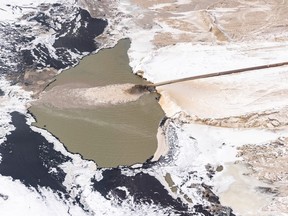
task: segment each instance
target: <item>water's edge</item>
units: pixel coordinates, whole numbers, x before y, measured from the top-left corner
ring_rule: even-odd
[[[129,48],[130,41],[127,39],[119,41],[115,47],[102,50],[96,54],[84,57],[76,67],[67,70],[56,76],[56,80],[51,83],[39,100],[32,104],[29,110],[36,119],[36,122],[32,125],[47,130],[57,137],[66,146],[69,151],[80,154],[86,159],[91,159],[96,162],[99,167],[116,167],[122,165],[132,165],[136,163],[142,163],[153,156],[156,151],[157,145],[157,133],[159,122],[163,118],[164,114],[156,99],[157,95],[156,93],[145,94],[137,96],[138,95],[121,94],[121,86],[127,85],[127,83],[136,84],[143,84],[147,83],[139,77],[132,73],[129,63],[127,52]],[[91,90],[91,98],[87,100],[87,107],[82,99],[86,95],[79,97],[74,96],[84,89],[84,94]],[[102,97],[101,101],[110,98],[108,104],[98,105],[90,105],[91,101],[99,100]],[[112,101],[119,100],[120,104],[111,105]],[[133,98],[133,101],[121,102]],[[75,101],[80,100],[79,105]],[[65,102],[65,108],[61,107]],[[101,87],[98,92],[97,86]],[[71,97],[71,101],[66,101]]]

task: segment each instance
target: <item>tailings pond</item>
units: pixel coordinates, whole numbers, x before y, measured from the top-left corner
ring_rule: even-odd
[[[129,60],[127,54],[130,44],[130,40],[120,40],[114,48],[102,50],[96,54],[83,58],[77,66],[63,72],[56,77],[56,81],[50,84],[42,94],[39,100],[33,103],[29,110],[36,118],[35,126],[46,129],[58,138],[66,146],[68,150],[74,153],[80,153],[84,158],[93,160],[101,167],[115,167],[119,165],[131,165],[135,163],[142,163],[152,156],[156,150],[157,146],[157,141],[156,136],[158,125],[164,114],[156,99],[157,95],[154,93],[148,93],[130,94],[125,91],[135,84],[146,84],[144,80],[133,74],[129,65]]]

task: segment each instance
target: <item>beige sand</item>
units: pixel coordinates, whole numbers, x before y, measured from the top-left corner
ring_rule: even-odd
[[[165,156],[168,152],[169,151],[169,147],[166,141],[166,138],[161,127],[158,128],[157,137],[157,142],[158,142],[156,151],[153,156],[152,161],[158,161],[161,156]]]
[[[222,182],[225,182],[225,179],[229,179],[229,178],[233,177],[233,182],[227,190],[219,193],[221,204],[228,206],[232,206],[234,211],[238,215],[245,216],[249,216],[260,215],[267,216],[271,214],[264,211],[265,207],[269,205],[273,199],[273,194],[268,194],[263,191],[261,192],[260,188],[269,188],[269,185],[262,182],[246,174],[250,172],[244,165],[238,164],[226,164],[224,169],[224,173],[221,174]]]
[[[157,89],[161,94],[164,93],[169,96],[168,100],[172,100],[176,105],[189,114],[201,118],[208,118],[212,119],[243,115],[250,113],[257,112],[257,113],[278,108],[284,108],[288,103],[287,97],[281,97],[288,93],[288,88],[287,81],[288,73],[278,73],[272,72],[263,74],[262,70],[258,72],[254,72],[239,75],[228,75],[224,77],[211,78],[202,80],[189,81],[177,84],[172,84],[165,86],[158,87]],[[167,102],[163,101],[161,104]]]
[[[288,23],[288,19],[287,8],[288,2],[280,0],[262,1],[219,0],[189,0],[182,2],[174,0],[155,0],[151,1],[137,0],[130,0],[144,10],[138,13],[142,16],[135,16],[138,22],[144,25],[152,25],[151,21],[167,25],[175,30],[173,33],[166,29],[157,33],[154,38],[154,44],[161,47],[181,42],[210,42],[215,41],[219,43],[233,41],[249,41],[257,39],[268,39],[272,38],[278,41],[287,40],[287,36],[285,27]],[[150,19],[146,18],[149,13]],[[176,28],[179,32],[175,33]],[[151,14],[153,18],[151,20]]]

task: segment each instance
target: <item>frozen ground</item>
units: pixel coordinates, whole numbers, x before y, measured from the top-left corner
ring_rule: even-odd
[[[157,91],[161,94],[160,104],[170,119],[177,122],[175,129],[178,139],[179,156],[177,156],[179,163],[173,169],[172,178],[180,191],[185,190],[185,182],[189,176],[184,174],[187,167],[205,173],[205,167],[211,166],[214,171],[221,165],[222,172],[216,172],[216,178],[211,178],[211,182],[203,181],[214,186],[212,190],[218,194],[223,204],[232,207],[238,215],[286,215],[288,211],[286,207],[287,199],[286,189],[288,168],[282,164],[287,164],[287,114],[288,69],[286,65],[282,67],[196,81],[190,81],[158,87]],[[230,1],[164,0],[153,0],[149,1],[135,0],[121,1],[121,10],[125,13],[132,15],[127,33],[132,42],[129,52],[130,64],[134,72],[155,83],[185,77],[247,67],[269,64],[287,61],[287,32],[285,27],[287,23],[287,1],[257,1],[251,2],[234,0]],[[246,202],[234,202],[233,200],[248,200],[257,191],[259,203],[253,208]],[[233,192],[233,185],[237,185],[242,193]],[[242,167],[234,163],[241,161]],[[258,189],[265,185],[266,190]],[[273,160],[273,170],[270,165]],[[220,178],[221,173],[226,177]]]
[[[23,2],[11,0],[7,3],[0,3],[2,42],[1,62],[0,98],[1,120],[0,130],[1,147],[0,180],[4,186],[0,191],[0,209],[5,215],[24,214],[50,215],[58,213],[63,215],[232,215],[231,210],[238,215],[287,215],[287,129],[287,66],[248,73],[166,86],[157,89],[162,96],[160,102],[168,117],[160,123],[159,136],[162,140],[162,146],[155,157],[163,156],[157,161],[134,165],[130,168],[97,169],[95,162],[83,160],[80,155],[69,153],[61,143],[47,131],[30,126],[33,120],[26,110],[31,100],[32,92],[25,91],[18,85],[10,85],[6,78],[36,92],[34,86],[45,87],[41,79],[51,79],[59,70],[75,64],[79,58],[102,47],[113,45],[120,38],[129,37],[132,42],[129,52],[130,64],[134,72],[154,82],[158,82],[172,79],[224,70],[286,61],[287,33],[285,27],[287,23],[287,1],[257,1],[251,2],[236,0],[225,1],[161,0],[106,1],[102,4],[98,1],[40,1]],[[55,69],[45,71],[43,76],[34,76],[36,69],[39,73],[46,67]],[[247,201],[253,196],[258,204],[252,207]],[[94,24],[100,25],[106,29],[94,31]],[[109,24],[97,19],[105,16]],[[14,203],[19,203],[19,208],[15,209]],[[89,10],[92,16],[88,15],[84,9]],[[83,38],[89,39],[83,43]]]
[[[202,184],[201,175],[195,175],[196,183],[191,193],[183,198],[178,199],[176,195],[171,192],[167,183],[164,178],[166,171],[161,168],[173,163],[177,151],[174,145],[178,140],[173,133],[169,135],[172,142],[167,158],[160,158],[159,162],[140,164],[130,167],[123,167],[111,169],[97,169],[95,162],[84,160],[80,155],[69,153],[61,143],[47,131],[31,126],[34,119],[27,111],[28,105],[36,99],[39,93],[54,77],[61,70],[69,66],[75,65],[80,58],[92,52],[96,52],[99,47],[111,46],[126,35],[126,30],[119,21],[122,16],[123,21],[130,20],[130,15],[115,11],[119,5],[115,4],[83,1],[42,1],[26,2],[10,1],[6,3],[1,3],[1,38],[2,46],[1,58],[0,107],[1,111],[0,180],[3,186],[0,190],[0,208],[3,215],[13,215],[17,214],[30,215],[178,215],[211,215],[230,214],[231,209],[221,205],[208,186]],[[87,89],[81,93],[85,96],[91,98],[91,90]],[[205,197],[205,193],[209,193],[209,197],[213,197],[211,202]],[[88,14],[84,9],[89,9],[93,17]],[[105,16],[105,20],[99,19]]]

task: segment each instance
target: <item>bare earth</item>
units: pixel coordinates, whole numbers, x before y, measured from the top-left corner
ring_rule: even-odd
[[[156,34],[154,38],[154,43],[159,46],[164,46],[173,44],[179,42],[211,42],[248,41],[259,39],[264,39],[280,41],[287,40],[287,33],[285,28],[288,24],[288,17],[287,10],[288,2],[280,0],[263,1],[221,0],[222,1],[214,0],[210,1],[196,0],[188,0],[181,4],[176,0],[154,0],[150,1],[136,0],[132,0],[133,3],[150,12],[141,16],[137,21],[146,25],[150,24],[151,20],[148,16],[154,15],[152,22],[169,25],[171,28],[179,30],[178,34],[162,31]]]

